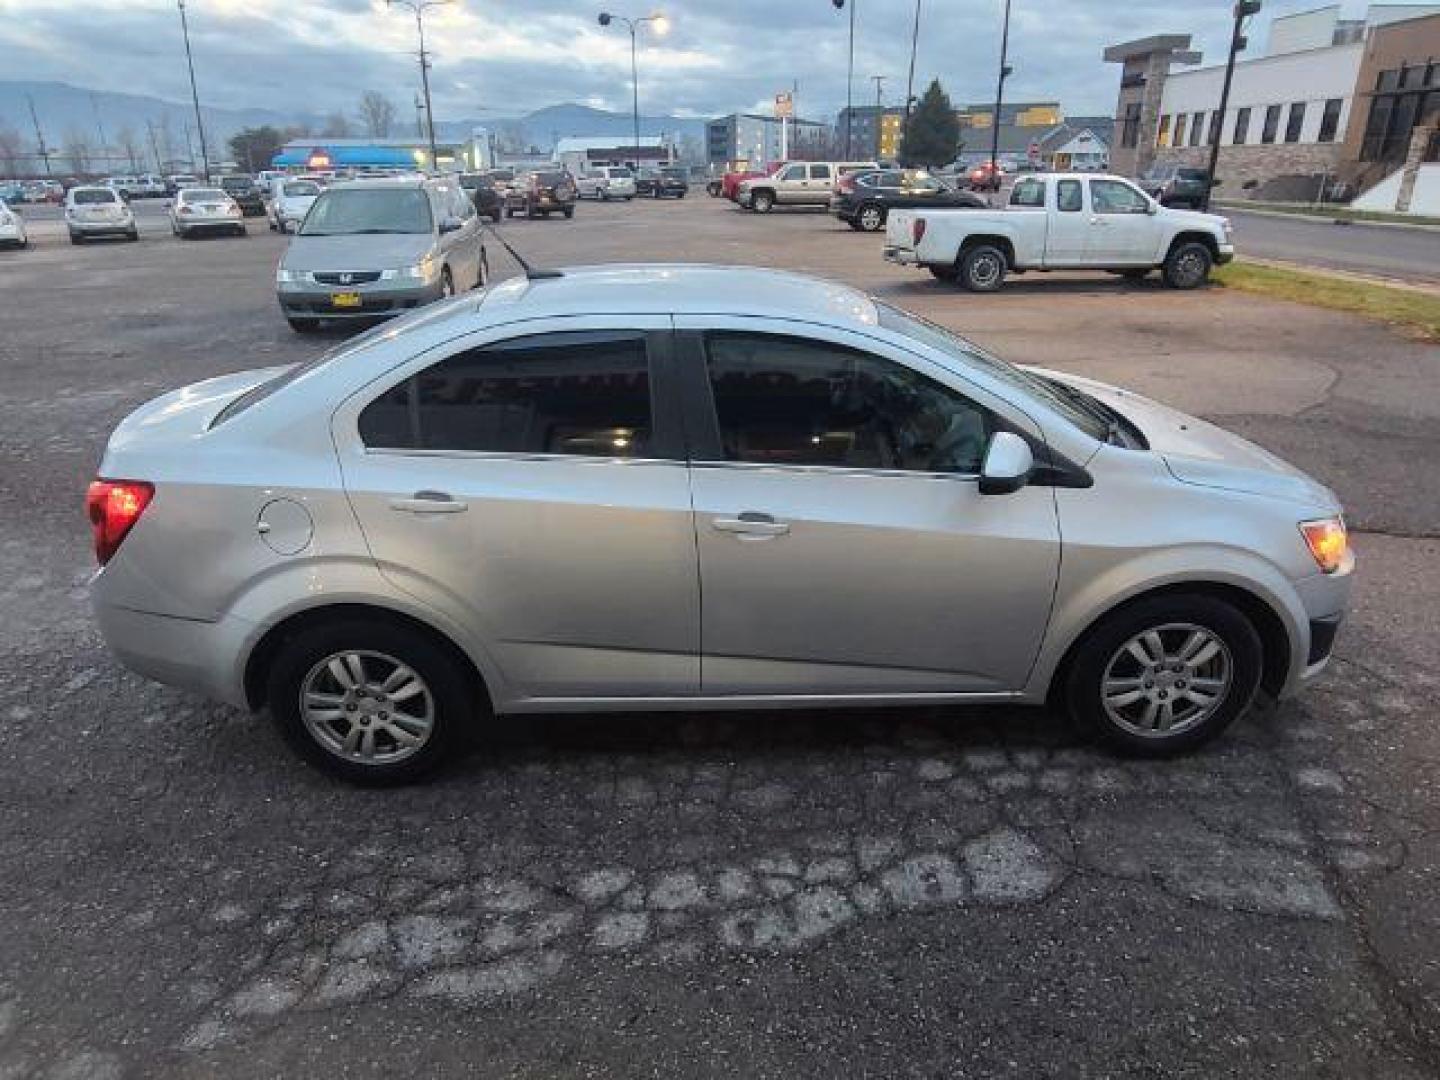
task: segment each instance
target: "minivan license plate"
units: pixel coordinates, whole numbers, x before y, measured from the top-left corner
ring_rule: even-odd
[[[362,305],[361,295],[357,292],[336,292],[331,295],[332,306],[339,308],[356,308]]]

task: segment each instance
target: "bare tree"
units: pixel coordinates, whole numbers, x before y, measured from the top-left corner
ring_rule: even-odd
[[[372,138],[389,138],[396,113],[396,109],[392,101],[378,92],[371,90],[364,93],[360,101],[359,112],[368,136]]]
[[[20,173],[20,162],[24,154],[24,144],[20,133],[12,127],[0,127],[0,175],[13,178]]]
[[[342,138],[351,137],[353,129],[350,120],[341,112],[332,112],[326,116],[324,125],[321,134],[326,137]]]
[[[81,176],[89,173],[93,154],[90,138],[83,131],[72,127],[65,134],[62,145],[62,153],[74,174]]]
[[[128,124],[119,129],[115,139],[116,145],[128,162],[130,173],[137,173],[141,172],[141,164],[143,157],[143,152],[140,140],[134,128]]]

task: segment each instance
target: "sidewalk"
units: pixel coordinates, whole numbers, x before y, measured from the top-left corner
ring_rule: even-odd
[[[1316,207],[1306,204],[1271,203],[1216,199],[1213,203],[1213,209],[1234,211],[1272,218],[1309,220],[1341,225],[1361,225],[1429,232],[1440,232],[1440,218],[1417,215],[1414,221],[1372,218],[1363,216],[1364,212],[1354,212],[1342,207]]]

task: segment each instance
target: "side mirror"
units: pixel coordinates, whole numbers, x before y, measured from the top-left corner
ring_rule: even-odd
[[[1020,490],[1028,482],[1034,467],[1033,455],[1028,442],[1014,432],[1000,431],[991,438],[984,457],[979,485],[980,493],[988,495],[1007,494]]]
[[[1154,216],[1158,214],[1160,207],[1157,201],[1152,200],[1147,205],[1145,213],[1151,216]]]

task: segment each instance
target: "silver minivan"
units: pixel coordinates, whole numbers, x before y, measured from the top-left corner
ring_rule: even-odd
[[[488,257],[474,204],[455,178],[435,179],[419,177],[345,182],[331,186],[317,196],[275,270],[277,295],[282,311],[293,330],[308,331],[327,323],[390,317],[462,291],[483,286],[488,278]]]
[[[1346,606],[1354,562],[1335,495],[1299,470],[1216,426],[1125,391],[1072,376],[1014,368],[952,333],[853,289],[807,277],[752,268],[666,264],[580,268],[515,279],[412,315],[304,366],[231,373],[143,405],[114,431],[87,501],[101,568],[90,588],[107,644],[134,671],[246,707],[266,706],[298,752],[329,771],[360,782],[409,780],[446,759],[491,713],[1052,702],[1125,753],[1161,755],[1190,749],[1220,734],[1258,695],[1296,693],[1325,667]]]

